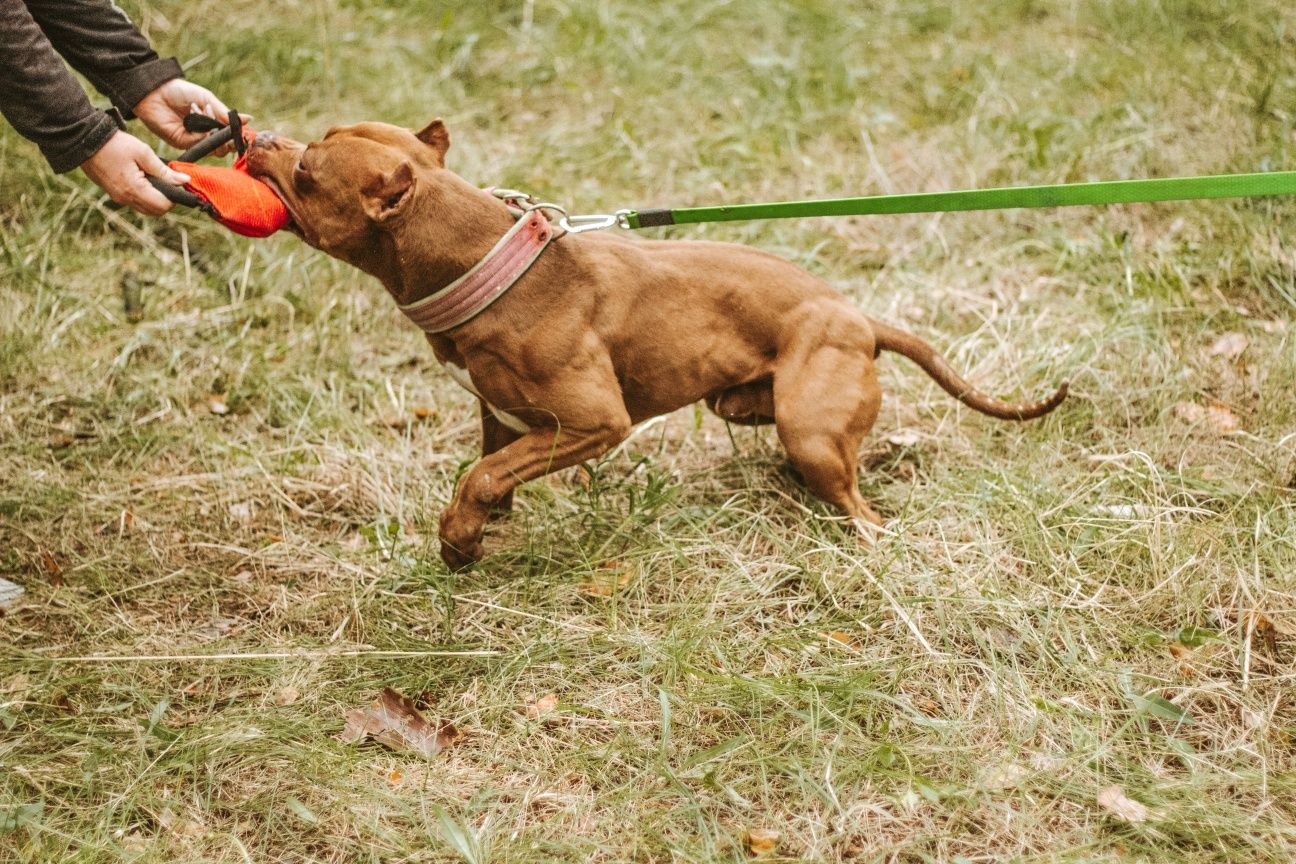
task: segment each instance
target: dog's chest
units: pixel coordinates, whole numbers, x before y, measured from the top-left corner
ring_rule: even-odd
[[[515,416],[496,407],[484,399],[474,384],[470,374],[467,369],[449,362],[443,362],[444,368],[457,383],[472,394],[483,400],[494,416],[507,428],[520,434],[528,432],[530,427],[525,423]]]

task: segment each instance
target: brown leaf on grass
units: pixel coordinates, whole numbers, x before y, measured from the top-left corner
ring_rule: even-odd
[[[1168,650],[1177,662],[1180,673],[1185,677],[1194,677],[1198,674],[1195,664],[1197,657],[1194,650],[1178,641],[1169,643]]]
[[[886,437],[886,441],[891,444],[900,447],[912,447],[921,441],[921,437],[917,431],[910,429],[904,429],[891,433]]]
[[[614,561],[607,564],[589,580],[580,584],[579,588],[584,593],[601,597],[610,597],[629,583],[632,577],[631,570],[622,566],[619,562]]]
[[[1237,431],[1240,427],[1240,422],[1229,406],[1221,402],[1210,400],[1207,406],[1207,420],[1211,428],[1220,435],[1226,435]]]
[[[1188,402],[1179,403],[1174,410],[1175,415],[1180,419],[1193,425],[1204,425],[1211,431],[1219,435],[1227,435],[1237,431],[1240,427],[1240,421],[1227,404],[1211,399],[1206,406]]]
[[[1249,346],[1249,339],[1241,333],[1234,331],[1230,331],[1220,335],[1208,349],[1208,355],[1223,357],[1228,360],[1236,360]]]
[[[945,713],[940,703],[929,697],[920,695],[913,699],[914,706],[924,714],[930,717],[938,717]]]
[[[852,649],[857,649],[861,646],[858,641],[847,632],[834,630],[818,633],[821,637],[830,642]]]
[[[1290,636],[1296,635],[1296,627],[1284,621],[1277,619],[1258,610],[1248,610],[1242,616],[1241,621],[1249,638],[1253,640],[1259,636],[1270,656],[1277,652],[1277,635]]]
[[[40,550],[41,565],[47,581],[51,586],[58,587],[63,586],[63,569],[50,551],[42,547]]]
[[[201,837],[207,833],[206,827],[201,823],[183,816],[177,816],[168,806],[158,814],[157,820],[160,825],[174,835],[185,837]]]
[[[745,844],[749,853],[755,858],[764,858],[772,856],[776,851],[781,836],[779,832],[772,829],[762,828],[755,828],[747,831],[744,837]]]
[[[347,712],[345,728],[338,738],[344,743],[355,743],[369,737],[395,750],[405,750],[430,758],[461,737],[459,732],[451,723],[433,727],[419,712],[412,701],[390,687],[386,687],[377,700],[368,707]]]
[[[1135,824],[1146,821],[1149,815],[1147,807],[1141,803],[1126,796],[1122,788],[1118,785],[1112,785],[1101,791],[1097,797],[1097,803],[1117,819],[1128,823]]]
[[[426,407],[415,407],[408,415],[395,413],[384,415],[376,421],[376,425],[399,431],[405,431],[420,423],[436,417],[436,411]]]
[[[554,711],[556,708],[559,700],[556,694],[551,693],[541,697],[533,703],[526,707],[526,716],[530,719],[535,720]]]
[[[282,687],[275,692],[274,701],[277,706],[284,707],[289,706],[297,702],[300,698],[300,693],[298,689],[290,685]]]
[[[21,708],[26,702],[26,696],[31,688],[29,676],[24,673],[19,673],[0,683],[0,696],[6,697],[0,702],[9,702],[12,709]]]

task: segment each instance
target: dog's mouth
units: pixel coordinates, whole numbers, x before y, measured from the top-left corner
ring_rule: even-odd
[[[270,188],[283,204],[290,218],[284,228],[309,243],[310,241],[307,236],[301,220],[288,197],[283,191],[275,179],[267,174],[253,175]]]

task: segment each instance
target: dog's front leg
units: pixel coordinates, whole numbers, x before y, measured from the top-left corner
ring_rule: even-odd
[[[505,426],[495,415],[485,401],[479,399],[481,414],[482,438],[482,456],[487,457],[519,439],[520,434]],[[511,511],[513,503],[513,492],[510,488],[492,507],[495,512],[504,513]]]
[[[624,439],[630,429],[630,419],[623,413],[585,427],[537,427],[478,462],[463,479],[451,503],[440,519],[441,558],[453,569],[460,569],[480,559],[483,554],[481,540],[484,526],[492,509],[520,484],[600,456]]]

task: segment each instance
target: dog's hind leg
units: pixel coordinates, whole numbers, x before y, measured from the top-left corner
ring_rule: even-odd
[[[777,433],[790,459],[811,492],[851,517],[864,537],[872,535],[868,526],[881,526],[882,520],[860,495],[856,475],[859,447],[877,418],[881,403],[881,391],[873,362],[874,348],[872,333],[866,320],[837,302],[811,302],[789,320],[787,342],[781,346],[775,368],[773,393]]]

